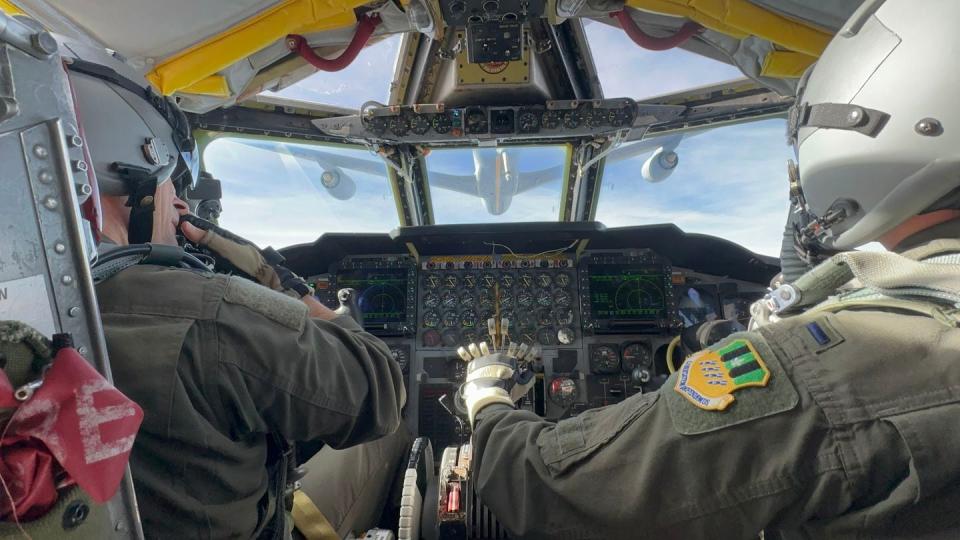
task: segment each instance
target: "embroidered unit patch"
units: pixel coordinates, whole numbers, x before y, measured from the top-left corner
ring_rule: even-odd
[[[725,410],[735,399],[732,392],[745,387],[758,386],[766,386],[770,378],[770,371],[752,344],[746,339],[737,339],[716,350],[708,349],[690,356],[681,367],[675,385],[675,391],[699,408],[706,410]]]

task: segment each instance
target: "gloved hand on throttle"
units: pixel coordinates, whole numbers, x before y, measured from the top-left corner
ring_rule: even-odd
[[[190,214],[181,215],[181,229],[187,237],[199,245],[209,250],[218,257],[219,262],[225,262],[231,270],[239,271],[257,282],[274,290],[300,298],[311,293],[309,285],[300,277],[282,265],[284,258],[272,248],[260,249],[253,243],[226,230],[210,222]],[[190,226],[194,227],[200,231],[189,231]]]
[[[535,381],[535,373],[527,367],[521,367],[517,357],[502,351],[480,356],[470,361],[467,367],[466,380],[459,390],[458,401],[464,404],[472,427],[479,411],[490,404],[499,403],[511,406],[529,392]]]

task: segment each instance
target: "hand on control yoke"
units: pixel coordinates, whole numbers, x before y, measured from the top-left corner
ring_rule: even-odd
[[[255,244],[212,223],[190,214],[183,214],[180,220],[180,228],[184,235],[193,243],[209,250],[221,264],[230,270],[238,271],[261,284],[277,291],[286,293],[301,298],[311,293],[311,289],[303,279],[282,265],[285,258],[272,248],[259,249]]]

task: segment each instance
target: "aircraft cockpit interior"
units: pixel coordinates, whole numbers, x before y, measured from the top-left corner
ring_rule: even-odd
[[[528,366],[536,381],[517,406],[553,422],[658,390],[689,353],[749,324],[751,304],[761,298],[778,272],[790,191],[784,164],[792,154],[782,138],[798,80],[861,2],[742,0],[711,2],[651,0],[242,0],[92,2],[73,0],[0,0],[0,157],[21,149],[30,161],[47,157],[6,134],[25,132],[15,118],[32,103],[22,94],[29,76],[11,58],[51,59],[44,36],[54,34],[111,51],[183,110],[199,149],[201,173],[194,184],[176,186],[193,213],[260,245],[277,248],[286,267],[306,280],[315,298],[333,310],[348,304],[365,330],[384,341],[402,371],[407,395],[402,422],[410,443],[381,483],[376,519],[363,530],[316,532],[297,522],[301,537],[423,540],[511,538],[476,495],[470,472],[470,425],[456,399],[473,347],[512,352]],[[97,537],[141,537],[129,478],[109,506],[115,526]],[[65,146],[60,173],[75,179],[71,199],[82,205],[92,195],[78,147]],[[0,288],[37,271],[0,264]],[[75,314],[67,303],[58,303],[46,328],[58,329]],[[77,234],[68,249],[91,250],[91,239]],[[37,198],[40,220],[54,204]],[[106,356],[93,336],[87,350]],[[51,291],[68,278],[47,277]],[[76,121],[62,121],[71,135]]]

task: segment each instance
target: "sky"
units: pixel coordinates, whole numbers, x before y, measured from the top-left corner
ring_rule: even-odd
[[[687,136],[676,149],[681,161],[674,173],[662,183],[649,183],[639,173],[650,153],[606,165],[596,218],[609,227],[673,222],[686,232],[711,234],[731,240],[759,253],[777,256],[787,209],[786,162],[793,152],[786,146],[784,120],[775,119],[714,129]],[[318,165],[279,153],[243,145],[242,139],[224,138],[210,144],[204,156],[205,167],[224,182],[222,225],[262,245],[282,246],[313,241],[324,232],[385,232],[398,226],[396,207],[385,176],[348,172],[341,179],[355,184],[356,192],[349,200],[338,200],[315,182],[323,171]],[[605,96],[639,99],[738,78],[740,74],[736,68],[680,50],[650,52],[633,45],[619,29],[591,22],[586,29]],[[358,107],[367,100],[386,102],[400,37],[395,36],[365,49],[352,66],[338,73],[316,74],[279,93],[284,96],[346,107]],[[437,223],[452,223],[557,220],[562,184],[559,174],[556,178],[515,196],[504,215],[489,215],[478,197],[432,186],[431,197]],[[511,156],[521,175],[564,164],[567,147],[517,149]],[[434,175],[470,175],[474,171],[472,150],[434,151],[427,159],[428,171]],[[322,151],[374,162],[378,159],[363,148],[325,147]],[[496,159],[493,149],[483,149],[482,159]]]

